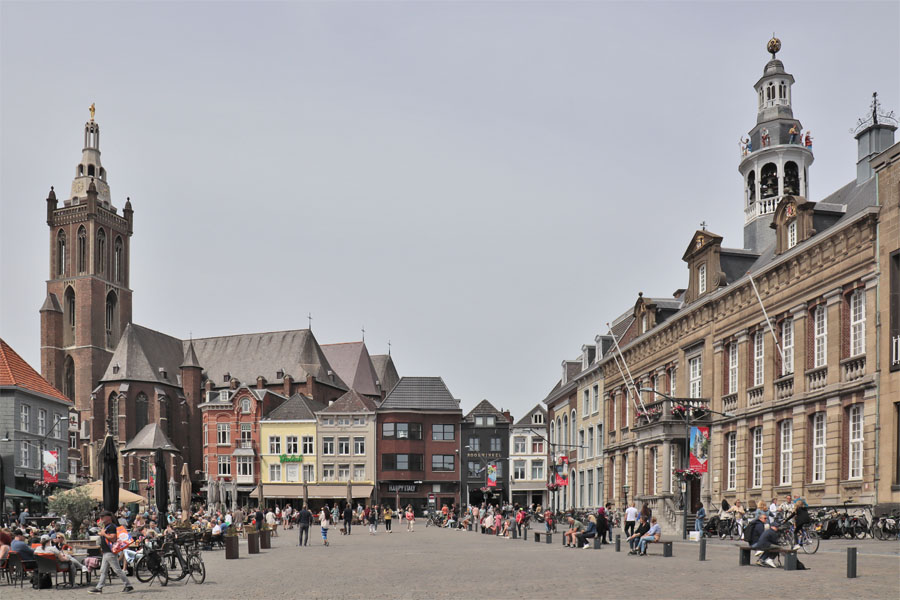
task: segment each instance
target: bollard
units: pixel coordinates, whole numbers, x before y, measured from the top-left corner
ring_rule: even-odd
[[[673,542],[663,542],[663,557],[673,557]]]
[[[706,538],[701,538],[700,542],[699,553],[699,561],[706,561],[706,545],[707,541]]]
[[[523,530],[522,540],[526,541],[528,540],[528,527],[526,526]]]
[[[784,554],[784,562],[783,569],[786,571],[792,571],[797,570],[797,556],[796,552],[788,552]]]
[[[620,553],[621,549],[621,535],[617,534],[615,537],[615,551]]]
[[[518,539],[518,527],[512,527],[511,530],[512,536],[511,534],[511,539]]]
[[[847,549],[847,578],[857,578],[857,547],[851,547]]]

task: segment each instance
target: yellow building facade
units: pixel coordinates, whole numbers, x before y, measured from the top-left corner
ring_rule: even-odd
[[[321,408],[316,402],[299,395],[295,395],[260,421],[260,462],[261,466],[260,481],[266,504],[290,504],[295,507],[302,505],[304,497],[308,494],[309,485],[316,482],[316,421],[313,411]],[[308,484],[306,493],[303,483]]]

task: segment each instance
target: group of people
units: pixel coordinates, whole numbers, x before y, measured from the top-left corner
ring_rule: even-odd
[[[394,511],[390,506],[368,505],[364,507],[359,504],[356,513],[348,503],[342,512],[337,505],[330,507],[326,504],[318,513],[317,518],[320,526],[322,539],[325,546],[329,546],[328,535],[329,530],[341,523],[340,531],[341,535],[351,535],[354,524],[362,524],[367,526],[369,534],[374,536],[377,532],[378,524],[383,519],[387,533],[393,533],[392,525],[394,518],[407,520],[407,531],[414,532],[415,514],[411,504],[403,510]],[[300,529],[298,546],[308,546],[308,530],[313,521],[313,515],[305,504],[298,512],[297,517]]]
[[[810,130],[806,130],[805,135],[798,125],[795,124],[790,127],[788,134],[789,138],[789,144],[798,144],[802,145],[808,149],[811,149],[813,144],[813,138]],[[752,138],[741,138],[740,145],[742,156],[746,156],[754,151]],[[770,134],[768,128],[763,127],[760,131],[760,147],[766,147],[770,146],[771,142]]]

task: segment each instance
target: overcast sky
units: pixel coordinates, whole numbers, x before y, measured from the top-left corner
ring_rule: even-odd
[[[662,297],[687,284],[681,255],[702,220],[731,247],[741,247],[743,218],[738,139],[756,123],[755,83],[769,57],[764,49],[774,27],[784,46],[779,57],[794,76],[793,113],[815,137],[809,195],[816,201],[855,177],[856,145],[849,132],[877,89],[887,109],[898,109],[898,3],[607,3],[601,2],[63,3],[3,1],[0,7],[2,165],[0,169],[0,335],[39,370],[39,310],[45,295],[49,251],[44,200],[51,185],[66,198],[80,154],[88,106],[94,101],[113,203],[121,209],[129,195],[135,208],[131,266],[135,322],[182,338],[304,328],[309,314],[319,343],[359,340],[364,325],[370,353],[386,353],[390,339],[400,375],[441,375],[467,411],[484,397],[519,416],[543,399],[559,377],[561,360],[574,357],[642,292]]]

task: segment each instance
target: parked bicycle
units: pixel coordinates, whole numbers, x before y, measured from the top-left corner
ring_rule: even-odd
[[[139,552],[134,562],[134,573],[139,582],[152,584],[152,580],[156,578],[161,586],[167,586],[169,578],[168,572],[161,549],[158,542],[154,540],[145,539],[142,544]]]
[[[185,533],[167,538],[163,546],[163,553],[164,561],[168,569],[168,578],[173,581],[181,581],[189,575],[193,582],[201,585],[205,580],[205,566],[200,555],[199,541],[194,533]]]
[[[900,539],[900,511],[896,510],[889,514],[883,514],[874,519],[871,529],[871,532],[874,538],[883,541]]]

